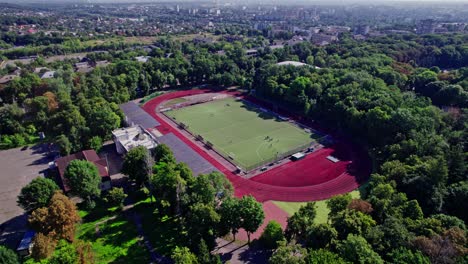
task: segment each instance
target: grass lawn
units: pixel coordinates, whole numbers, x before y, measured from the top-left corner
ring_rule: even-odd
[[[315,219],[315,223],[319,224],[320,223],[326,223],[328,220],[329,209],[326,205],[327,200],[315,201],[317,212],[317,214]],[[289,215],[292,215],[299,210],[299,208],[306,204],[306,202],[286,202],[274,201],[274,204],[281,208],[283,210]],[[368,183],[362,185],[357,189],[351,192],[350,193],[353,199],[360,199],[363,194]]]
[[[167,112],[167,115],[178,122],[184,123],[193,134],[200,135],[207,141],[211,142],[215,148],[244,169],[249,170],[275,160],[278,154],[286,153],[295,151],[299,148],[305,148],[314,141],[314,138],[319,136],[307,132],[300,128],[288,122],[281,120],[266,112],[242,100],[237,100],[233,98],[229,98],[191,106]]]
[[[104,208],[96,208],[90,213],[83,211],[79,211],[82,218],[82,222],[78,227],[77,234],[77,238],[91,243],[94,254],[95,263],[99,264],[110,263],[120,263],[125,264],[136,263],[138,264],[150,262],[149,253],[144,246],[139,244],[137,230],[133,223],[120,213]],[[110,218],[115,215],[117,216],[115,219],[109,220],[103,223],[99,224],[99,232],[96,234],[96,224]]]

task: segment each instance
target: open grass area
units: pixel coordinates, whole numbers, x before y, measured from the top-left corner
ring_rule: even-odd
[[[317,136],[302,129],[286,121],[280,119],[267,112],[263,111],[257,107],[242,100],[238,100],[233,98],[222,99],[200,104],[190,106],[164,113],[179,123],[184,123],[192,134],[202,136],[204,140],[213,144],[215,149],[222,154],[244,169],[249,170],[275,160],[282,155],[286,156],[309,146]]]
[[[139,244],[137,230],[133,223],[120,213],[113,208],[109,209],[100,207],[95,209],[90,213],[83,211],[79,211],[82,218],[82,222],[78,227],[77,234],[77,238],[91,243],[94,254],[95,263],[120,263],[124,264],[136,263],[140,264],[150,262],[149,254],[145,247]],[[117,216],[113,219],[111,218]]]
[[[328,219],[329,210],[326,204],[327,200],[315,201],[317,213],[315,220],[315,223],[319,224],[320,223],[327,223]],[[304,206],[307,202],[286,202],[274,201],[274,204],[286,212],[290,216],[299,210],[300,207]],[[362,185],[357,189],[351,192],[350,193],[353,199],[358,199],[364,196],[364,192],[367,186],[367,183]]]

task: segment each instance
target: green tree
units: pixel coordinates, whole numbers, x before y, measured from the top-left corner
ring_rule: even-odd
[[[250,244],[250,237],[251,233],[255,232],[260,226],[262,224],[265,217],[263,209],[261,203],[257,202],[254,197],[250,196],[244,196],[239,202],[239,214],[242,220],[241,227],[247,232],[248,240]]]
[[[64,134],[60,135],[56,138],[55,142],[57,145],[59,149],[61,155],[65,156],[70,154],[71,152],[72,146],[70,141]]]
[[[219,212],[221,217],[220,226],[221,231],[220,232],[221,236],[231,232],[233,236],[233,240],[235,240],[235,237],[238,231],[241,226],[242,219],[239,213],[239,199],[230,197],[224,200],[220,207]]]
[[[277,247],[278,246],[278,242],[284,240],[284,236],[283,231],[280,224],[277,222],[273,220],[271,220],[267,225],[264,230],[260,238],[260,242],[266,247],[272,249]]]
[[[347,238],[337,245],[337,249],[340,255],[344,257],[349,261],[354,263],[369,264],[383,264],[384,262],[380,256],[375,252],[374,252],[372,248],[362,236],[357,235],[349,234]]]
[[[18,257],[14,251],[5,247],[6,246],[0,246],[0,263],[7,264],[20,264]]]
[[[440,221],[443,228],[445,229],[449,229],[453,227],[457,227],[463,230],[466,230],[466,226],[463,220],[460,219],[454,216],[452,216],[444,214],[438,214],[436,215],[432,215],[431,218],[434,219],[438,220]]]
[[[298,244],[288,244],[285,240],[278,242],[278,247],[273,253],[269,260],[269,264],[286,264],[284,263],[293,264],[305,264],[306,262],[307,250],[303,248]]]
[[[450,185],[447,194],[445,198],[445,207],[448,213],[457,217],[461,219],[466,222],[468,222],[468,213],[463,206],[459,206],[465,203],[468,199],[468,181],[464,181],[462,182]]]
[[[403,205],[402,212],[403,216],[407,217],[414,220],[422,219],[424,216],[422,209],[417,201],[418,200],[410,200]]]
[[[176,161],[171,150],[167,145],[163,144],[159,144],[152,150],[152,154],[154,159],[157,163],[159,162],[172,163],[176,163]]]
[[[124,191],[123,188],[119,188],[113,187],[108,193],[106,199],[110,204],[117,206],[122,206],[124,201],[127,196]]]
[[[50,200],[54,194],[59,188],[53,180],[45,178],[39,177],[34,179],[28,184],[22,188],[17,201],[18,205],[25,210],[30,212],[36,209],[47,206],[49,204]]]
[[[341,195],[335,196],[326,201],[327,206],[330,210],[330,215],[334,215],[341,211],[345,210],[348,206],[352,200],[352,198],[350,194],[345,194]]]
[[[353,234],[360,235],[365,233],[371,227],[376,225],[376,223],[371,216],[367,215],[355,210],[345,209],[347,210],[342,211],[335,215],[331,217],[332,225],[338,232],[340,238],[344,238],[349,234]]]
[[[188,235],[192,248],[196,248],[196,245],[203,239],[206,243],[209,248],[213,249],[215,245],[216,231],[215,227],[219,224],[220,218],[219,214],[216,212],[213,205],[198,203],[190,206],[188,215],[185,219],[188,231]]]
[[[193,182],[190,187],[190,194],[192,202],[195,203],[199,202],[204,203],[209,203],[214,204],[227,198],[232,196],[233,188],[231,184],[224,175],[218,172],[213,172],[209,174],[202,174],[195,178]]]
[[[149,152],[144,146],[138,146],[128,151],[124,158],[122,169],[122,173],[129,176],[129,178],[133,180],[140,186],[148,182],[149,178],[152,173],[152,169],[154,161]]]
[[[77,194],[84,199],[89,204],[93,197],[100,195],[101,189],[100,191],[101,178],[98,170],[96,166],[92,163],[88,161],[82,160],[72,160],[67,167],[65,171],[64,176],[67,180],[70,187],[73,192]]]
[[[210,264],[212,256],[211,255],[207,245],[205,241],[202,239],[199,244],[198,249],[197,258],[200,264]]]
[[[335,228],[334,228],[328,224],[313,224],[308,230],[306,244],[311,247],[316,249],[321,248],[329,248],[334,242],[337,238],[338,237],[338,233]]]
[[[175,164],[171,163],[163,163],[159,162],[154,168],[155,173],[150,182],[150,186],[152,193],[158,202],[162,209],[165,209],[162,207],[170,207],[172,214],[179,214],[183,213],[182,205],[185,205],[187,190],[187,184],[185,180],[180,176],[180,172],[175,169]]]
[[[198,262],[197,258],[188,248],[184,247],[179,247],[177,246],[173,251],[171,257],[174,261],[175,264],[197,264]]]
[[[288,224],[285,233],[289,240],[290,239],[294,238],[298,240],[302,240],[306,239],[307,231],[313,225],[316,214],[315,202],[309,202],[303,206],[287,220]]]
[[[24,128],[21,123],[22,118],[25,112],[16,104],[8,104],[0,108],[0,134],[11,134],[20,133],[24,132]]]
[[[51,257],[48,262],[51,264],[80,264],[80,262],[79,257],[75,248],[73,244],[69,243],[65,240],[61,240],[57,245],[56,249],[52,256]]]
[[[306,259],[306,263],[309,264],[344,264],[348,263],[338,255],[334,253],[324,249],[319,249],[317,250],[311,250],[307,256]]]
[[[117,129],[120,125],[120,117],[115,113],[108,107],[100,107],[97,109],[93,109],[88,120],[88,124],[90,128],[93,135],[99,136],[105,139],[108,139],[111,131]]]
[[[98,152],[101,150],[103,143],[101,137],[97,136],[93,136],[88,142],[88,147]]]
[[[425,256],[420,252],[418,251],[414,252],[406,248],[399,248],[392,250],[389,254],[391,261],[391,263],[400,264],[430,264],[430,262],[429,258]]]

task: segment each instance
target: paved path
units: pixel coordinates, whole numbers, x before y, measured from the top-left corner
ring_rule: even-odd
[[[156,263],[167,264],[171,264],[174,262],[169,258],[164,256],[156,252],[148,237],[143,228],[142,219],[141,215],[134,210],[134,202],[129,196],[125,201],[125,205],[122,210],[126,217],[132,221],[135,225],[137,229],[139,236],[143,242],[144,245],[150,253],[151,260],[151,264]],[[128,182],[125,182],[123,185],[125,192],[128,193]]]
[[[225,240],[221,238],[216,239],[217,246],[213,253],[220,255],[222,261],[225,262],[229,261],[230,264],[245,264],[243,263],[261,264],[268,263],[268,260],[271,254],[270,251],[257,247],[254,245],[250,246],[245,243],[241,243],[230,241]]]
[[[146,235],[142,226],[142,220],[140,215],[136,212],[132,210],[126,210],[125,213],[128,218],[132,221],[133,221],[137,229],[139,236],[142,240],[144,245],[150,253],[150,258],[151,256],[152,263],[170,264],[174,262],[170,259],[157,253]]]

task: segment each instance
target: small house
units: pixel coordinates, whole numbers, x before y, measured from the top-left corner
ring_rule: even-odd
[[[67,182],[67,180],[64,176],[65,171],[71,161],[76,160],[85,160],[93,163],[97,168],[101,177],[101,187],[100,185],[101,190],[107,190],[111,188],[111,179],[109,173],[108,164],[106,159],[100,158],[94,150],[86,150],[79,152],[66,156],[58,158],[55,162],[56,167],[58,171],[60,184],[65,193],[72,191]]]

